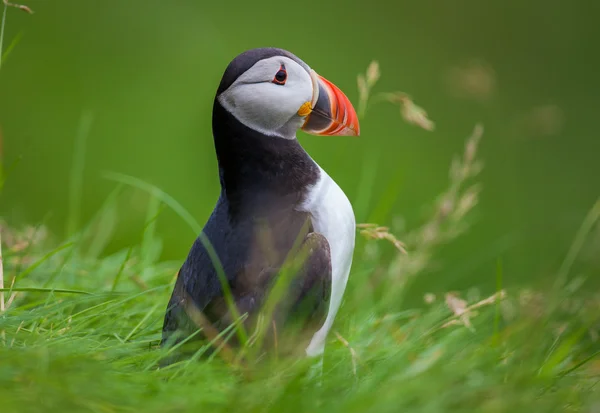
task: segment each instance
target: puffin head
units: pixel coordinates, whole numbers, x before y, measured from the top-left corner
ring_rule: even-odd
[[[332,83],[319,75],[298,57],[287,51],[276,48],[259,48],[246,51],[233,59],[226,69],[218,89],[216,99],[221,106],[243,125],[264,135],[294,140],[299,129],[314,135],[322,135],[359,136],[359,125],[357,115],[351,103],[344,93]]]

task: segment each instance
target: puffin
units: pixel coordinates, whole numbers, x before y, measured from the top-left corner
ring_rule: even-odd
[[[267,323],[270,337],[284,334],[286,325],[300,326],[305,333],[300,342],[302,353],[310,357],[323,355],[327,338],[341,304],[351,268],[355,241],[356,225],[352,206],[345,193],[303,148],[296,137],[298,131],[318,136],[360,136],[359,123],[355,109],[344,93],[291,52],[278,48],[268,47],[248,50],[235,57],[226,67],[215,95],[212,114],[212,131],[219,175],[220,193],[212,212],[178,272],[164,318],[161,345],[177,344],[199,329],[188,309],[198,312],[214,331],[223,331],[241,315],[246,315],[243,325],[252,332],[274,286],[286,269],[290,281],[284,287]]]

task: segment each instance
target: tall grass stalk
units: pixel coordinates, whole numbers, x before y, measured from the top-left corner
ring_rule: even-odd
[[[572,244],[558,272],[555,284],[556,290],[563,288],[567,282],[569,272],[581,250],[589,234],[600,219],[600,199],[598,199],[589,211],[576,234]]]
[[[73,156],[73,160],[70,174],[69,187],[69,211],[66,232],[69,238],[74,235],[78,231],[80,222],[82,197],[83,191],[83,179],[85,163],[85,158],[87,141],[89,136],[93,120],[93,114],[88,111],[84,111],[81,116],[75,141]]]
[[[2,253],[2,234],[0,229],[0,289],[2,289],[2,292],[0,292],[0,314],[4,312],[5,310],[5,306],[4,285],[4,271]]]
[[[33,11],[27,6],[8,2],[8,0],[2,0],[3,10],[0,25],[0,70],[2,67],[3,61],[8,53],[5,53],[3,46],[4,44],[4,38],[6,23],[7,12],[9,7],[14,7],[22,10],[32,15]],[[8,50],[5,52],[9,52],[11,48],[15,45],[19,38],[16,38],[14,42],[10,45]]]
[[[2,19],[0,25],[0,70],[2,67],[4,51],[3,47],[4,43],[4,37],[6,22],[6,18],[7,14],[8,6],[5,1],[4,3],[3,1],[3,6]]]

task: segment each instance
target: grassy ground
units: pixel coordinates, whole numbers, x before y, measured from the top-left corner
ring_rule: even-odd
[[[483,130],[478,126],[451,167],[448,189],[433,203],[431,216],[423,224],[397,238],[387,229],[374,224],[360,224],[356,257],[345,300],[327,344],[322,376],[314,374],[314,360],[299,358],[274,358],[240,365],[224,357],[223,346],[207,356],[211,343],[203,343],[192,356],[164,367],[160,363],[174,351],[158,348],[164,311],[180,262],[160,262],[161,241],[154,230],[164,208],[173,209],[197,232],[201,226],[169,195],[132,177],[111,175],[119,184],[94,219],[80,231],[77,215],[81,192],[79,153],[75,158],[71,183],[69,238],[61,241],[53,238],[42,225],[22,229],[2,223],[3,270],[0,300],[0,412],[68,411],[117,412],[249,411],[440,412],[554,412],[597,412],[600,408],[599,314],[600,293],[583,291],[581,280],[571,276],[571,268],[598,219],[600,203],[590,212],[560,268],[547,275],[552,282],[535,289],[504,288],[502,261],[491,276],[497,279],[497,291],[490,295],[476,291],[426,294],[420,306],[406,304],[412,281],[435,262],[435,249],[466,232],[479,192],[477,177],[482,165],[475,155]],[[149,195],[146,221],[140,243],[109,257],[102,254],[119,224],[120,196],[132,187]],[[400,105],[404,120],[429,130],[434,127],[424,111],[403,94],[383,94],[377,98]],[[359,81],[361,96],[359,110],[364,116],[372,87],[379,76],[374,64]],[[86,129],[91,119],[83,118],[77,145],[83,152]],[[223,333],[224,340],[233,334],[233,330]]]
[[[118,219],[117,202],[123,186],[118,187],[92,222],[64,243],[55,242],[42,226],[19,229],[3,225],[5,298],[0,319],[0,403],[3,412],[66,411],[122,412],[131,411],[230,411],[242,408],[248,411],[325,411],[378,412],[406,410],[424,412],[475,411],[487,412],[550,411],[595,412],[600,406],[600,370],[598,334],[599,294],[581,292],[579,280],[568,281],[570,265],[597,218],[598,210],[591,211],[563,265],[551,278],[561,284],[540,291],[503,289],[501,261],[495,274],[499,290],[487,298],[474,291],[468,293],[426,294],[422,305],[410,309],[404,302],[411,280],[428,267],[437,246],[452,239],[468,228],[468,217],[477,202],[477,187],[467,185],[480,169],[475,154],[481,130],[476,130],[453,166],[448,190],[440,196],[428,221],[404,237],[406,244],[399,242],[386,228],[361,224],[356,259],[346,297],[326,351],[322,377],[314,375],[314,361],[303,359],[268,359],[242,366],[224,359],[220,350],[202,358],[211,343],[205,343],[190,357],[162,368],[160,362],[174,350],[158,349],[163,314],[179,263],[157,262],[161,244],[153,229],[165,205],[181,208],[157,188],[143,187],[152,194],[141,243],[112,256],[100,257]],[[121,177],[122,181],[142,188],[142,183]]]
[[[135,411],[235,411],[325,411],[378,412],[406,410],[422,412],[475,411],[487,412],[552,411],[597,412],[599,403],[600,364],[597,359],[597,319],[600,297],[567,296],[564,305],[553,308],[544,294],[522,291],[510,291],[479,301],[476,317],[473,310],[461,312],[464,302],[452,294],[421,308],[408,309],[393,303],[394,295],[382,300],[398,312],[385,311],[385,305],[376,305],[380,300],[361,294],[370,274],[353,274],[349,294],[327,348],[322,379],[310,375],[311,361],[286,358],[243,368],[230,365],[217,355],[199,361],[203,347],[191,358],[161,369],[157,366],[167,351],[157,348],[164,309],[175,265],[143,265],[144,258],[137,249],[122,272],[121,265],[129,251],[98,261],[72,257],[67,261],[68,252],[59,253],[15,285],[40,285],[54,275],[53,283],[88,293],[13,290],[17,294],[0,318],[0,403],[3,412],[68,411],[120,412]],[[119,275],[115,293],[109,293]]]

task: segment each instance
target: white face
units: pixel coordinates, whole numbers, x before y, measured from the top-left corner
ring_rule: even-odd
[[[313,100],[313,80],[308,72],[300,65],[289,58],[282,56],[276,56],[259,61],[244,73],[227,89],[217,98],[222,106],[246,126],[267,135],[291,139],[295,138],[296,132],[304,123],[305,116],[300,116],[298,112],[302,105]],[[284,82],[279,81],[284,78],[281,72],[284,68],[286,76]]]

